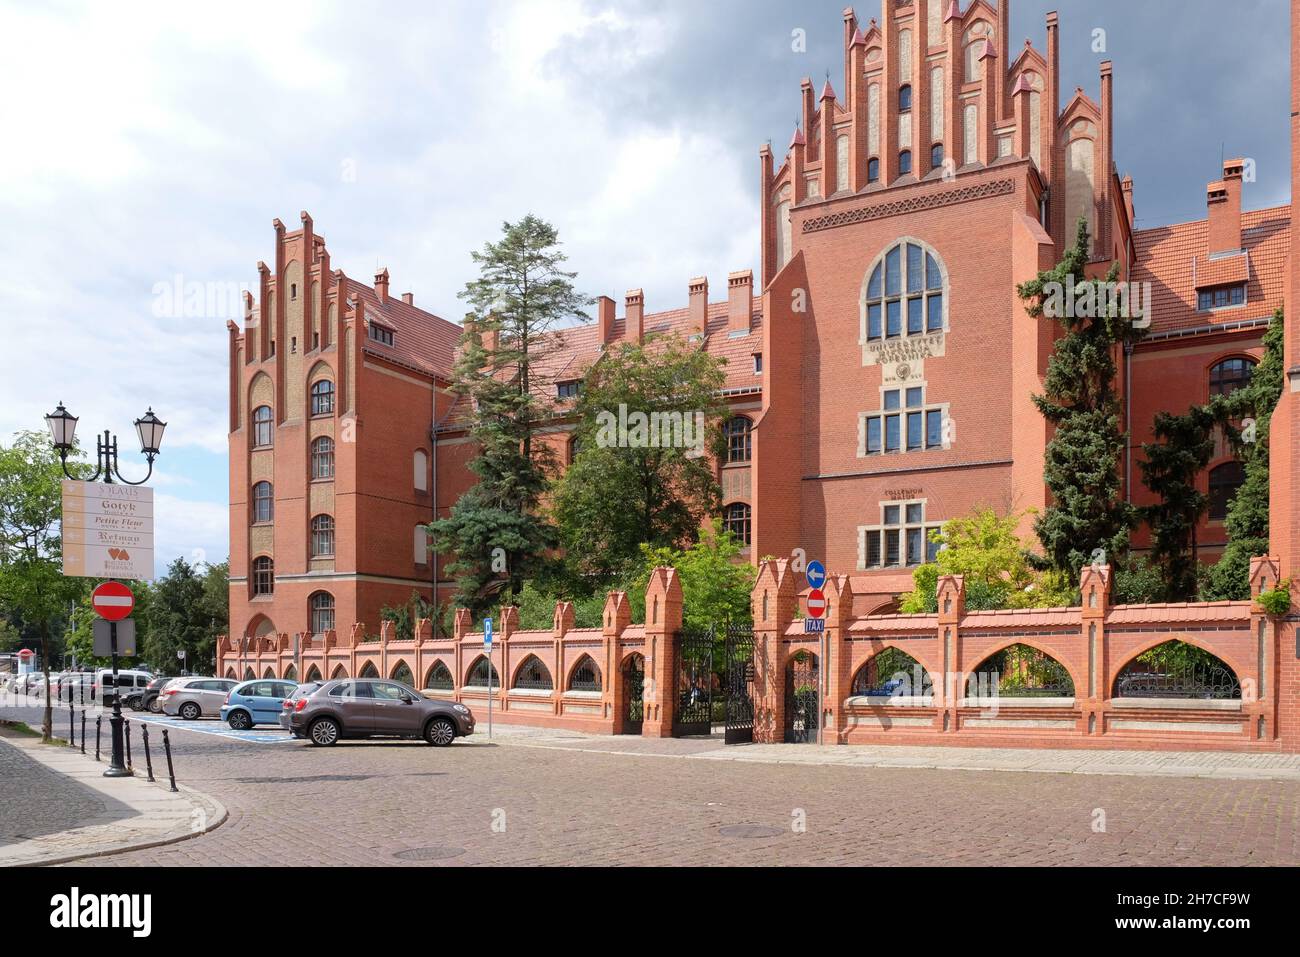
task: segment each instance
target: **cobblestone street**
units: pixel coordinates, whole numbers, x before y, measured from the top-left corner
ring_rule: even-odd
[[[531,746],[515,738],[492,744],[481,734],[443,750],[408,742],[346,742],[330,750],[295,742],[271,746],[188,731],[172,733],[178,780],[225,803],[230,819],[213,832],[175,845],[121,854],[86,863],[108,866],[222,864],[624,864],[681,865],[863,864],[1056,865],[1296,864],[1300,859],[1300,784],[1273,780],[1219,780],[1149,776],[852,767],[689,759],[684,756],[708,742],[683,742],[679,753],[604,753]]]

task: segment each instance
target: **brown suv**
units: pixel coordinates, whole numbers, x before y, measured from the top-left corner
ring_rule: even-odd
[[[400,682],[375,679],[337,679],[300,685],[283,704],[279,720],[281,726],[296,737],[309,739],[314,746],[333,746],[340,738],[393,737],[422,738],[433,746],[447,746],[456,738],[473,734],[475,720],[469,708],[456,702],[428,699]]]

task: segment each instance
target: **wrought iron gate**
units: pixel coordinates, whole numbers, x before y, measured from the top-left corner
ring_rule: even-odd
[[[727,626],[722,669],[722,685],[725,695],[725,744],[750,743],[753,739],[754,706],[751,691],[754,675],[754,639],[752,626],[731,624]]]
[[[714,640],[713,627],[684,629],[675,635],[677,675],[674,705],[673,736],[710,735],[712,723],[712,708]]]
[[[787,664],[785,687],[785,742],[790,743],[816,742],[819,719],[819,664],[816,654],[801,650],[796,652]]]
[[[644,659],[638,654],[632,654],[624,664],[626,701],[623,728],[623,734],[641,734],[644,710],[643,701],[644,671]]]

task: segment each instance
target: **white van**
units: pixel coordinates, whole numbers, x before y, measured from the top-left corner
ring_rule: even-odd
[[[111,691],[114,686],[113,673],[111,669],[101,669],[95,672],[89,688],[89,698],[107,704],[111,701]],[[129,669],[119,669],[117,676],[117,684],[120,694],[124,696],[133,689],[143,689],[155,676],[148,672]]]

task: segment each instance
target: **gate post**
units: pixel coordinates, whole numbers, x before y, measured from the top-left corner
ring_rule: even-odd
[[[821,663],[824,685],[823,716],[824,744],[845,744],[848,730],[847,719],[843,712],[844,703],[850,695],[852,676],[851,670],[852,658],[849,641],[849,627],[854,617],[854,594],[851,579],[848,575],[829,576],[825,588],[826,602],[825,647],[827,660]]]
[[[795,574],[789,570],[788,559],[770,559],[761,563],[751,596],[752,613],[754,624],[754,716],[753,739],[755,743],[781,743],[784,739],[785,724],[784,703],[784,685],[786,665],[786,654],[783,636],[793,620],[797,601]]]
[[[602,705],[603,716],[608,720],[612,720],[611,734],[623,734],[626,722],[625,698],[627,694],[626,682],[622,667],[621,635],[631,620],[630,606],[625,591],[609,591],[602,615],[602,626],[604,647],[603,662],[604,674]]]
[[[659,567],[652,570],[646,592],[645,659],[642,735],[650,737],[671,737],[675,699],[675,637],[682,627],[683,616],[681,583],[676,570],[670,567]]]

